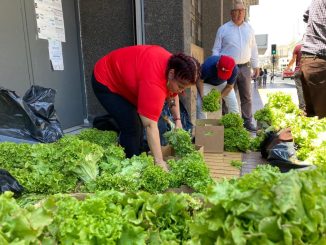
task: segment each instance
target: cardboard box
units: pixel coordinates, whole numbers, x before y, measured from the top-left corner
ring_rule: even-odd
[[[199,119],[196,121],[195,132],[195,141],[196,145],[200,145],[204,146],[204,152],[213,153],[223,153],[224,149],[224,126],[219,124],[219,120],[213,119]]]
[[[207,112],[207,119],[221,119],[222,115],[222,110],[220,110],[216,112]]]

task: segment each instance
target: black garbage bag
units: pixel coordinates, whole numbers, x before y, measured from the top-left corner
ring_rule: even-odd
[[[0,169],[0,193],[4,193],[6,191],[10,191],[14,193],[16,198],[17,197],[20,196],[24,190],[23,186],[21,186],[17,180],[6,170],[2,169]]]
[[[262,157],[266,159],[268,156],[270,150],[276,145],[282,142],[293,142],[293,138],[290,127],[277,132],[273,132],[273,131],[267,133],[267,134],[263,142],[261,142],[260,148]]]
[[[29,140],[30,138],[35,139],[41,142],[48,143],[54,142],[63,136],[63,132],[54,108],[54,104],[55,90],[33,85],[26,93],[22,99],[13,91],[4,88],[0,88],[0,135]]]
[[[293,140],[293,139],[290,127],[277,132],[270,132],[262,143],[261,146],[261,151],[262,157],[267,159],[268,163],[273,166],[275,166],[279,168],[281,172],[287,172],[293,169],[299,169],[309,167],[313,165],[302,163],[298,161],[295,154],[296,154],[295,146]]]

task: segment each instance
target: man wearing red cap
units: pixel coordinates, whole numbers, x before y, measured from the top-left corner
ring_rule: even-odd
[[[235,93],[233,88],[236,81],[237,76],[238,72],[238,67],[237,67],[233,58],[229,56],[221,55],[223,56],[211,56],[206,59],[203,64],[201,68],[201,77],[202,81],[199,85],[199,92],[200,96],[207,95],[213,87],[221,92],[221,96],[224,101],[226,106],[229,113],[239,113],[239,109]],[[206,116],[199,116],[200,119]]]

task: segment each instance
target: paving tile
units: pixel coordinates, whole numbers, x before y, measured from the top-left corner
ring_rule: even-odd
[[[204,153],[204,158],[207,165],[210,170],[210,173],[213,179],[217,180],[225,178],[230,178],[239,177],[240,175],[240,170],[232,166],[231,166],[230,162],[233,160],[241,160],[242,158],[241,153],[233,153],[225,152],[223,153]]]

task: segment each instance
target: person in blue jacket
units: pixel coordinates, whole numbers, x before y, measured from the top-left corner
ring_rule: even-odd
[[[221,92],[221,97],[224,102],[228,113],[240,113],[238,104],[234,88],[238,72],[238,68],[233,58],[225,55],[218,56],[214,56],[214,55],[207,58],[204,62],[201,67],[201,79],[197,83],[198,92],[197,101],[197,118],[201,119],[206,118],[206,115],[202,112],[201,108],[202,104],[202,97],[206,95],[214,88]]]

